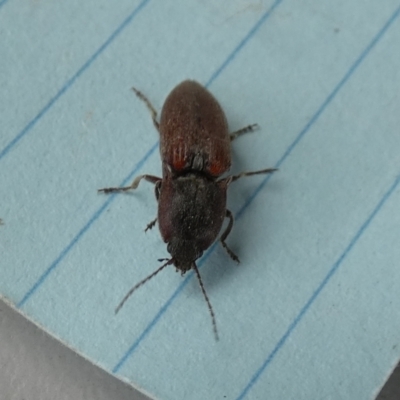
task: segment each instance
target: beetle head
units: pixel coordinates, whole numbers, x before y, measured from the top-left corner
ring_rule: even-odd
[[[196,260],[202,256],[203,252],[197,248],[197,242],[192,240],[184,240],[178,237],[173,237],[169,243],[168,242],[167,250],[171,255],[171,260],[175,267],[180,271],[183,276],[187,271],[191,269]]]

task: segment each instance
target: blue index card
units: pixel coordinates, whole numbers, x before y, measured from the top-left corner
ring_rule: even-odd
[[[0,294],[31,320],[94,363],[160,399],[373,399],[400,358],[400,247],[398,243],[400,224],[400,113],[400,53],[400,0],[331,2],[286,0],[202,2],[145,0],[112,2],[103,1],[35,2],[8,0],[0,2],[0,55],[1,59],[0,216],[4,223],[0,228]],[[116,316],[113,311],[128,289],[159,267],[157,259],[169,256],[156,228],[144,234],[143,230],[156,214],[157,206],[152,186],[144,181],[134,193],[98,195],[97,188],[128,184],[137,174],[161,175],[157,135],[146,107],[129,89],[133,85],[144,92],[159,111],[167,94],[177,84],[188,77],[202,83],[221,101],[232,131],[256,121],[262,129],[233,142],[233,173],[275,167],[280,170],[271,176],[247,177],[230,186],[227,203],[236,219],[227,243],[240,256],[241,265],[235,265],[217,243],[197,263],[216,315],[220,341],[215,342],[208,308],[192,271],[182,277],[169,267],[137,291]]]

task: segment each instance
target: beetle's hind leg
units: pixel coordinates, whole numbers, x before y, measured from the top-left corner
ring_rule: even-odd
[[[255,130],[259,129],[259,125],[256,123],[247,126],[243,128],[231,133],[230,136],[230,140],[232,141],[236,139],[238,137],[244,134],[255,131]]]
[[[103,188],[98,190],[98,192],[103,192],[107,194],[109,193],[126,191],[136,189],[138,186],[141,180],[144,179],[154,184],[156,184],[162,180],[161,178],[151,175],[141,175],[137,177],[136,177],[130,186],[124,187],[117,187]]]
[[[157,120],[157,112],[152,104],[146,96],[140,91],[133,87],[132,88],[132,89],[135,93],[139,99],[140,99],[145,103],[151,114],[153,123],[157,130],[159,131],[159,124]]]
[[[227,237],[231,231],[233,226],[234,220],[232,213],[230,210],[226,210],[225,218],[229,218],[229,222],[227,227],[222,235],[220,239],[220,241],[222,245],[225,249],[231,258],[238,263],[240,263],[240,261],[238,257],[228,246],[225,241]]]

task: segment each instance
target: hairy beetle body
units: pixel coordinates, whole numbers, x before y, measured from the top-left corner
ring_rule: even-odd
[[[107,188],[99,190],[106,193],[136,189],[143,178],[155,185],[155,192],[158,203],[158,217],[148,225],[146,230],[152,228],[158,220],[161,235],[172,258],[132,288],[117,307],[116,313],[134,291],[171,263],[183,274],[191,269],[195,271],[211,315],[216,339],[218,337],[214,313],[210,302],[206,293],[195,261],[207,250],[217,238],[226,217],[230,221],[220,238],[220,242],[233,260],[239,262],[238,258],[225,242],[233,226],[233,217],[231,212],[226,209],[226,195],[228,186],[241,177],[274,172],[276,169],[270,168],[252,172],[244,172],[235,176],[221,177],[231,167],[231,141],[242,134],[253,130],[256,125],[252,125],[230,134],[223,109],[209,91],[195,81],[187,80],[175,87],[168,96],[162,109],[160,123],[157,120],[157,113],[148,99],[137,89],[133,88],[137,96],[146,103],[152,115],[153,123],[160,133],[160,152],[162,163],[162,178],[150,175],[142,175],[137,177],[130,186],[119,188]]]

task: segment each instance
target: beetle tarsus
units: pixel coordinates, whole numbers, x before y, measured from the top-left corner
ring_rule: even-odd
[[[154,219],[154,220],[149,223],[148,224],[145,230],[145,232],[146,232],[154,227],[157,221],[157,218]]]
[[[231,133],[230,136],[230,140],[232,141],[236,139],[238,137],[244,134],[255,131],[255,130],[259,129],[259,125],[256,123],[247,126],[236,131]]]
[[[101,192],[102,192],[106,194],[111,193],[117,191],[121,190],[119,189],[121,188],[101,188],[103,189],[98,189],[99,194]]]

